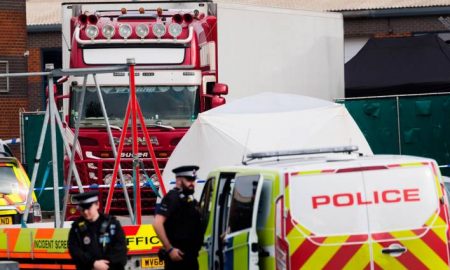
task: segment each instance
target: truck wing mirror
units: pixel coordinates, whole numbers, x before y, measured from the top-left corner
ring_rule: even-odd
[[[221,97],[217,95],[216,95],[211,98],[211,108],[215,108],[222,105],[226,103],[226,102],[225,98]]]
[[[212,94],[217,95],[227,95],[228,93],[228,86],[227,84],[217,83],[213,86]]]

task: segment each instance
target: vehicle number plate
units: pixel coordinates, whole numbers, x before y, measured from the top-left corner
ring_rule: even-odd
[[[161,269],[164,268],[164,261],[159,259],[158,257],[145,257],[141,259],[141,268],[157,269]]]
[[[11,225],[12,223],[12,217],[8,217],[10,216],[6,217],[0,217],[0,225]]]

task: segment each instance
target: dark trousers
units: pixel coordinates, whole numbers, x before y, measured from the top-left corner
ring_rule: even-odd
[[[199,268],[198,262],[196,257],[194,258],[185,258],[181,261],[175,262],[169,259],[166,259],[165,262],[165,270],[198,270]]]

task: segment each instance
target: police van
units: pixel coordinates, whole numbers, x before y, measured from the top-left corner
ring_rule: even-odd
[[[404,269],[449,269],[448,203],[438,166],[434,160],[420,157],[380,155],[363,157],[358,155],[355,147],[267,153],[249,154],[244,166],[224,167],[214,170],[209,175],[199,202],[205,228],[204,245],[199,256],[200,269]]]

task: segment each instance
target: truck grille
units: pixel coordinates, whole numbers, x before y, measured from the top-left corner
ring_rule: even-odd
[[[95,159],[79,160],[75,162],[85,191],[90,190],[99,190],[99,199],[102,210],[106,202],[109,189],[109,185],[112,179],[115,160],[110,157],[105,159]],[[152,178],[156,180],[156,176],[151,159],[145,157],[140,165],[141,203],[142,215],[149,215],[154,213],[157,196],[148,183]],[[134,209],[133,180],[133,160],[129,158],[121,158],[121,166],[132,208]],[[122,186],[114,188],[113,197],[111,203],[110,214],[117,215],[128,215],[128,211]],[[161,159],[156,159],[162,175],[162,170],[167,162],[167,158]],[[78,188],[71,188],[71,194],[78,194]],[[65,173],[67,174],[69,166],[68,161],[64,164],[66,168]],[[71,186],[76,187],[76,182],[73,176]],[[120,176],[117,174],[116,185]],[[152,181],[157,185],[158,181]]]

